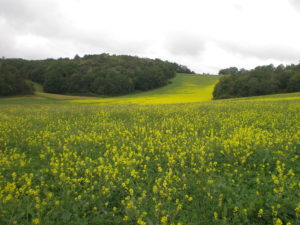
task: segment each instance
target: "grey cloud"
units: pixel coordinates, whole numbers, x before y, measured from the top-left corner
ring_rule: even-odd
[[[5,32],[2,32],[0,36],[0,57],[5,56],[10,56],[11,52],[14,50],[12,46],[13,46],[15,42],[14,37],[14,33],[10,28],[5,26],[5,24],[1,24],[0,27],[0,29],[4,31],[5,29]]]
[[[296,7],[296,9],[300,10],[300,1],[298,0],[289,0],[290,3],[295,7]]]
[[[62,26],[59,26],[59,22],[61,22],[62,14],[59,13],[58,7],[55,3],[55,1],[45,0],[40,1],[28,0],[1,0],[0,5],[0,17],[4,18],[7,24],[8,24],[21,32],[33,32],[41,32],[47,35],[51,34],[51,31],[56,31]]]
[[[77,27],[77,25],[72,23],[64,17],[63,12],[60,11],[60,6],[56,3],[59,1],[49,0],[0,0],[0,30],[5,31],[0,36],[0,56],[13,57],[26,57],[31,58],[52,57],[69,56],[77,54],[90,54],[105,52],[109,52],[119,54],[140,54],[147,46],[147,44],[139,41],[124,40],[118,37],[115,37],[96,28],[93,30],[87,30],[83,27]],[[36,43],[28,43],[28,46],[22,46],[22,50],[17,48],[16,38],[27,35],[31,35],[45,39],[50,46],[41,46],[37,49],[30,47]]]
[[[30,35],[46,39],[56,38],[61,36],[65,36],[69,30],[64,28],[64,22],[56,4],[55,1],[45,0],[38,1],[30,0],[0,0],[0,29],[4,31],[0,38],[1,43],[0,46],[0,54],[10,57],[14,56],[17,57],[27,57],[31,55],[31,58],[38,58],[42,55],[49,54],[50,49],[46,50],[50,46],[43,46],[43,48],[35,49],[29,46],[36,44],[31,42],[26,46],[17,47],[17,39],[21,37]]]
[[[114,36],[95,31],[94,32],[85,34],[77,34],[72,40],[72,41],[78,48],[82,52],[86,51],[99,53],[109,51],[109,53],[122,54],[136,54],[143,53],[143,51],[147,48],[148,44],[142,41],[124,40]],[[84,52],[87,53],[89,52]]]
[[[11,0],[13,1],[7,0],[2,0],[0,3],[0,16],[5,18],[6,19],[11,23],[15,23],[17,21],[18,23],[28,21],[28,20],[31,21],[35,18],[34,17],[33,9],[29,7],[28,6],[24,1],[17,1]]]
[[[74,52],[72,54],[78,53],[80,46],[82,46],[81,42],[90,41],[90,38],[87,38],[87,34],[77,29],[65,19],[63,15],[55,1],[47,0],[36,1],[32,0],[0,0],[0,29],[3,31],[0,37],[0,56],[13,57],[40,58],[57,56],[58,57],[68,51],[65,49],[72,48]],[[26,35],[30,35],[47,40],[47,43],[51,43],[51,46],[46,45],[37,47],[29,47],[36,44],[29,40],[31,43],[25,43],[21,48],[17,48],[17,43],[16,39]],[[98,35],[98,43],[103,42],[103,35]]]
[[[264,60],[272,59],[282,61],[292,61],[297,60],[300,56],[300,49],[295,47],[293,48],[289,46],[285,45],[271,45],[273,44],[268,45],[252,44],[247,43],[244,44],[228,42],[219,42],[218,44],[223,48],[235,54],[248,57],[255,57]]]
[[[235,9],[239,11],[242,10],[243,10],[243,5],[238,3],[236,3],[233,5]]]
[[[185,34],[186,35],[180,34],[175,34],[177,33],[170,35],[167,39],[166,47],[169,52],[175,55],[190,56],[196,56],[202,53],[205,49],[205,41],[199,37],[197,36]]]

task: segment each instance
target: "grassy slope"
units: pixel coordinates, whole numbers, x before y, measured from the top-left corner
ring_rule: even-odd
[[[150,91],[122,96],[106,98],[101,98],[81,96],[74,96],[55,94],[47,93],[43,92],[43,87],[36,83],[32,82],[36,91],[34,96],[19,96],[0,98],[0,103],[42,103],[65,103],[69,102],[74,103],[122,104],[161,104],[184,103],[188,103],[210,101],[212,98],[213,86],[218,82],[219,76],[187,75],[189,74],[179,74],[173,79],[171,84],[161,88]],[[295,93],[279,94],[270,95],[238,98],[219,100],[216,102],[223,101],[270,101],[293,100],[300,100],[300,92]]]
[[[257,96],[247,97],[239,98],[227,99],[224,101],[273,101],[290,100],[300,100],[300,92],[295,92],[297,93],[291,93],[275,94],[269,95]]]
[[[45,93],[42,86],[34,82],[30,82],[34,85],[36,91],[34,96],[19,96],[0,98],[3,100],[16,102],[38,102],[45,101],[70,100],[67,102],[80,103],[89,103],[112,104],[159,104],[182,103],[186,103],[208,101],[212,99],[212,91],[220,76],[211,76],[179,74],[174,78],[172,79],[172,83],[164,87],[149,91],[121,96],[104,98],[100,97],[95,97],[75,96]]]
[[[159,104],[182,103],[200,102],[212,100],[212,91],[220,76],[187,75],[189,74],[179,74],[174,78],[172,79],[172,83],[164,87],[149,91],[127,95],[114,97],[105,98],[97,97],[73,96],[45,93],[42,86],[34,82],[31,82],[35,88],[35,94],[32,96],[17,96],[1,98],[0,103],[10,103],[14,104],[25,103],[65,103],[69,102],[74,103],[118,104]]]
[[[74,97],[75,97],[77,100],[78,96],[73,96],[64,95],[48,93],[45,93],[42,85],[35,82],[31,82],[33,81],[30,82],[33,84],[35,90],[34,95],[35,93],[35,96],[43,98],[58,100],[61,100],[74,99]]]
[[[219,78],[218,76],[210,76],[179,74],[173,79],[171,84],[161,88],[151,91],[135,94],[118,97],[97,99],[77,100],[73,100],[72,102],[89,103],[97,103],[120,104],[159,104],[182,103],[186,103],[208,101],[212,99],[212,93],[214,86],[217,82]]]
[[[35,91],[33,95],[11,96],[7,97],[0,97],[0,100],[4,100],[0,102],[0,103],[4,102],[11,103],[19,103],[23,102],[34,103],[49,103],[60,102],[56,100],[65,100],[84,99],[93,99],[96,97],[79,96],[67,95],[48,93],[44,92],[43,86],[42,85],[32,81],[28,80],[26,81],[30,83],[34,86]]]
[[[31,83],[34,85],[35,91],[35,96],[36,96],[49,99],[60,100],[80,99],[84,99],[91,98],[93,97],[77,96],[65,95],[49,93],[45,93],[43,89],[43,86],[37,83],[33,82]]]

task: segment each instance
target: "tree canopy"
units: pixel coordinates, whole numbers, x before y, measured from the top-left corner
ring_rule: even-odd
[[[13,66],[9,64],[2,60],[0,60],[0,96],[6,96],[22,94],[32,94],[33,92],[33,86],[28,82],[26,82],[24,74],[22,70],[18,69],[18,65]]]
[[[18,80],[22,79],[23,83],[27,79],[42,84],[45,91],[50,93],[69,94],[96,95],[120,95],[130,93],[139,90],[144,91],[160,87],[167,84],[171,78],[175,76],[176,72],[181,73],[194,73],[185,66],[170,62],[157,59],[142,58],[124,55],[116,56],[118,55],[101,54],[99,55],[86,55],[80,58],[77,54],[74,59],[64,58],[57,59],[35,60],[9,59],[2,59],[0,64],[7,65],[10,69],[10,73],[0,72],[0,79],[5,76],[10,82],[2,82],[1,85],[5,86],[5,90],[9,89],[9,84],[14,86],[14,90],[21,90],[19,91],[1,92],[0,95],[9,95],[25,93],[27,89],[33,91],[29,87],[21,89],[17,85]]]
[[[290,65],[286,66],[282,65],[275,67],[271,64],[266,66],[259,66],[254,69],[248,71],[244,69],[238,70],[234,75],[230,75],[221,77],[218,84],[216,85],[213,93],[214,99],[241,97],[253,96],[271,94],[281,93],[296,92],[300,91],[300,65]]]
[[[229,67],[231,68],[222,69],[219,71],[219,75],[233,75],[238,73],[239,71],[237,67]]]

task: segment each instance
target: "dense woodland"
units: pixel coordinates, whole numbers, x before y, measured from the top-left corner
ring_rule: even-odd
[[[21,94],[32,94],[33,92],[33,87],[30,83],[26,81],[26,77],[24,75],[23,71],[20,70],[16,67],[12,65],[5,63],[1,62],[4,60],[1,60],[0,67],[0,96],[18,95]]]
[[[287,65],[289,66],[280,65],[275,68],[272,64],[267,66],[259,66],[254,69],[250,70],[240,69],[239,71],[236,67],[232,67],[227,69],[220,70],[219,74],[224,76],[220,78],[219,83],[215,87],[213,94],[214,99],[230,98],[235,97],[242,97],[262,95],[270,94],[283,93],[296,92],[300,91],[300,64],[296,65]]]
[[[185,66],[158,59],[149,59],[123,55],[120,56],[105,54],[99,55],[86,55],[83,57],[75,56],[74,59],[65,58],[40,60],[6,59],[0,59],[0,95],[5,96],[21,94],[30,94],[34,91],[32,85],[27,80],[33,81],[43,85],[45,92],[53,93],[66,94],[97,95],[118,95],[130,93],[137,91],[144,91],[160,87],[166,85],[174,77],[176,73],[194,73]]]

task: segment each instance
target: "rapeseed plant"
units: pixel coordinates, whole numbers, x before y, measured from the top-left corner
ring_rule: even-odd
[[[9,104],[1,105],[0,132],[0,224],[153,224],[197,224],[201,221],[206,224],[300,224],[300,204],[299,150],[300,130],[300,104],[298,100],[276,101],[256,101],[220,101],[203,103],[164,105],[126,105],[52,104],[26,106]]]

